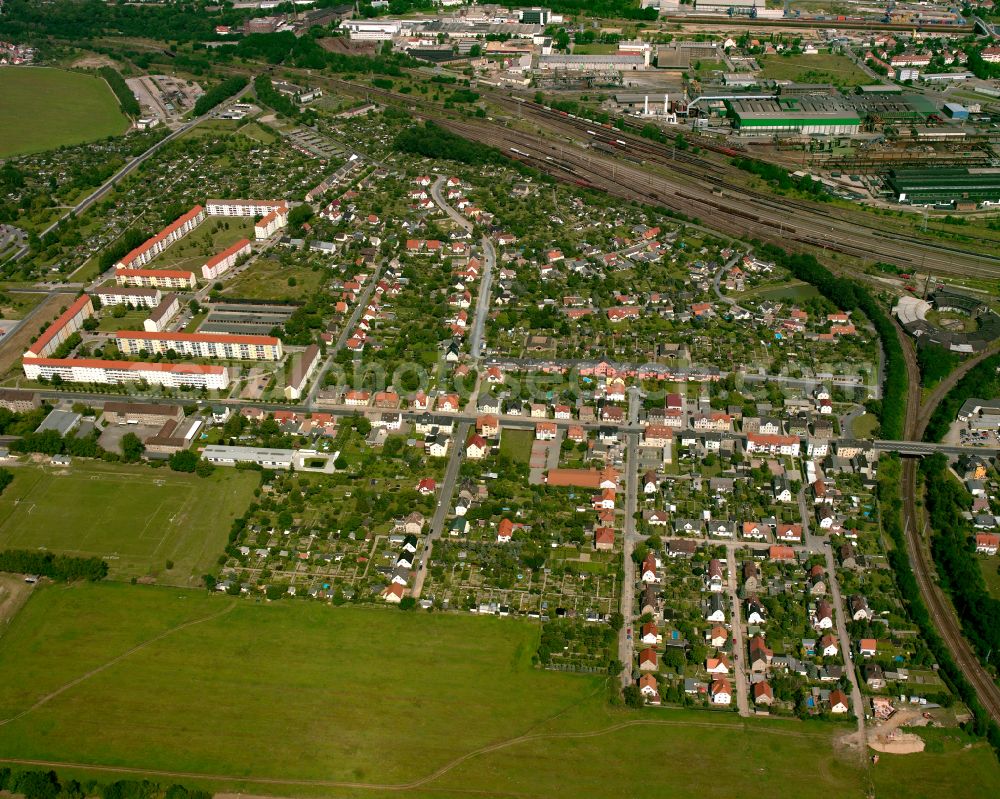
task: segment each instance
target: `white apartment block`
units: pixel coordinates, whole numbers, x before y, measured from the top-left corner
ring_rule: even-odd
[[[131,251],[116,264],[116,268],[125,267],[137,268],[145,265],[166,249],[173,243],[197,228],[206,217],[205,210],[201,205],[196,205],[188,212],[180,217],[151,238]]]
[[[225,250],[212,257],[202,267],[202,276],[204,280],[209,281],[214,280],[232,268],[240,258],[251,255],[251,249],[249,240],[244,238]]]
[[[77,298],[36,340],[25,353],[25,357],[43,357],[52,353],[74,333],[81,329],[84,321],[94,314],[93,304],[89,296],[85,294]]]
[[[177,388],[188,386],[213,390],[227,390],[230,384],[229,370],[223,366],[188,364],[171,364],[89,359],[65,359],[27,358],[23,359],[23,371],[29,380],[50,379],[57,375],[65,382],[82,383],[115,384],[138,382],[145,380],[148,384],[168,388]]]
[[[149,317],[145,319],[143,324],[145,332],[162,332],[180,309],[179,296],[174,293],[169,293],[163,299],[151,313]]]
[[[162,300],[162,294],[158,288],[129,288],[116,285],[108,285],[97,290],[96,294],[102,306],[112,306],[122,304],[131,305],[135,307],[142,307],[155,308]]]
[[[255,224],[255,238],[258,240],[263,240],[268,238],[276,232],[287,225],[288,217],[288,207],[283,205],[275,209],[265,216]]]
[[[120,286],[126,286],[167,289],[194,289],[197,284],[195,273],[184,270],[161,270],[118,267],[116,271],[116,280]]]
[[[282,341],[274,337],[254,335],[182,333],[170,332],[118,331],[116,335],[116,343],[122,352],[129,355],[138,355],[142,352],[153,354],[165,354],[170,350],[187,357],[244,360],[277,361],[283,357]]]
[[[282,200],[253,200],[231,199],[210,199],[206,201],[207,216],[245,217],[265,216],[280,207],[287,206],[287,202]]]

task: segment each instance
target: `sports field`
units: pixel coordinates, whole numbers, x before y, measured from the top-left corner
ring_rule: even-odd
[[[67,470],[44,466],[23,466],[13,469],[14,481],[0,496],[0,548],[48,549],[83,556],[100,556],[108,560],[113,578],[154,576],[160,581],[180,585],[200,584],[200,579],[224,549],[232,519],[244,512],[259,481],[256,474],[233,470],[218,470],[208,478],[156,469],[77,461]],[[172,570],[165,570],[166,560],[174,561]]]
[[[260,604],[201,591],[104,583],[38,589],[12,624],[0,648],[0,750],[5,758],[48,760],[64,775],[114,779],[114,767],[136,768],[161,780],[226,790],[282,796],[437,797],[468,793],[491,796],[703,797],[724,787],[731,796],[864,797],[873,776],[856,755],[835,748],[832,740],[849,726],[772,720],[740,720],[733,714],[664,709],[635,712],[608,707],[601,678],[539,671],[529,666],[538,627],[524,621],[289,601]],[[988,796],[998,787],[992,753],[978,746],[922,755],[887,769],[876,796],[945,796],[948,775],[967,775]],[[937,777],[923,786],[909,775],[908,764],[937,769]]]
[[[105,81],[95,76],[55,69],[38,67],[0,68],[0,157],[42,151],[65,145],[77,144],[124,133],[130,124],[120,111],[117,99]]]

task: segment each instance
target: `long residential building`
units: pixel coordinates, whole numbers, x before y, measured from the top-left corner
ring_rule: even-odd
[[[159,305],[152,310],[148,318],[144,320],[143,326],[145,331],[150,332],[162,332],[180,309],[179,296],[175,293],[169,293],[163,297]]]
[[[94,315],[94,308],[90,297],[85,294],[77,298],[38,338],[24,353],[24,357],[43,357],[52,353],[74,333],[81,329],[85,320]]]
[[[135,356],[143,352],[153,354],[166,354],[170,349],[181,355],[192,357],[246,360],[258,360],[277,361],[283,357],[282,342],[276,337],[253,335],[194,333],[136,331],[117,331],[116,342],[123,353]]]
[[[97,290],[96,295],[102,306],[109,306],[122,304],[131,305],[135,307],[143,307],[154,308],[161,302],[162,298],[161,292],[156,288],[132,288],[111,284]]]
[[[119,285],[139,287],[167,289],[194,289],[197,284],[195,273],[184,270],[167,270],[120,267],[116,269],[116,279]]]
[[[225,273],[235,265],[238,259],[251,254],[251,248],[249,240],[244,238],[211,258],[202,266],[202,278],[207,281],[214,280],[220,275]]]
[[[283,205],[276,208],[255,223],[254,231],[256,240],[262,240],[266,239],[287,225],[288,217],[288,210],[287,206]]]
[[[178,388],[187,386],[212,390],[226,390],[230,384],[228,367],[211,365],[154,363],[92,359],[58,359],[25,357],[22,362],[25,375],[29,380],[50,379],[58,375],[64,382],[107,384],[121,384],[145,381],[149,384],[169,388]]]
[[[242,217],[248,217],[265,216],[280,207],[287,206],[287,202],[283,200],[253,200],[231,199],[208,199],[206,203],[206,211],[208,216]]]
[[[148,263],[173,243],[195,229],[206,217],[205,209],[201,205],[197,205],[158,233],[131,251],[117,263],[116,267],[127,267],[138,268]]]

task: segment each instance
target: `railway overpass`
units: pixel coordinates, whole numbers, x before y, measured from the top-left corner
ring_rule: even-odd
[[[897,452],[905,456],[923,456],[941,453],[948,455],[977,454],[986,457],[994,457],[1000,454],[1000,447],[987,447],[952,445],[912,441],[897,441],[875,440],[874,445],[876,450],[886,452]]]

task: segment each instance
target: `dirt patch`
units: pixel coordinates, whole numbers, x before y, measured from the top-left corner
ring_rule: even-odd
[[[907,754],[920,752],[924,750],[925,742],[920,736],[912,733],[904,732],[901,728],[905,726],[926,726],[928,721],[919,710],[907,708],[901,708],[887,721],[876,724],[868,729],[868,746],[878,752],[897,754]]]
[[[97,69],[105,66],[116,67],[116,62],[108,56],[100,54],[87,54],[74,61],[71,65],[72,68]]]
[[[0,637],[4,633],[7,627],[27,600],[33,589],[33,585],[24,582],[24,575],[6,574],[0,574]]]
[[[15,331],[5,336],[0,344],[0,375],[4,375],[16,365],[31,342],[32,338],[38,335],[40,329],[45,327],[58,316],[62,308],[70,305],[74,299],[74,295],[69,293],[51,294],[35,308]]]
[[[369,42],[358,42],[352,41],[343,37],[326,37],[319,40],[320,46],[331,52],[345,54],[351,54],[374,55],[377,49],[377,43],[373,41]]]

